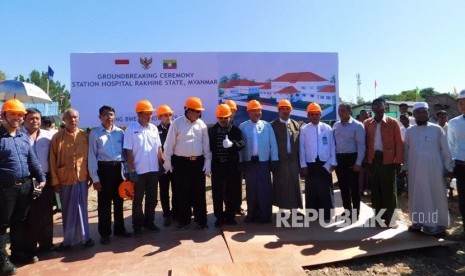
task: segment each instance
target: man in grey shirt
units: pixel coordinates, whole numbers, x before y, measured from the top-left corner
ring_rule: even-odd
[[[360,170],[365,153],[366,148],[365,141],[365,131],[363,125],[351,116],[352,110],[351,105],[343,103],[338,106],[338,114],[341,119],[334,124],[333,129],[336,147],[336,157],[337,163],[336,172],[341,193],[344,208],[346,213],[353,222],[357,221],[360,213],[360,195],[358,179]]]

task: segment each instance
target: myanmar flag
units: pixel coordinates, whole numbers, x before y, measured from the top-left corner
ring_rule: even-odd
[[[177,69],[177,61],[173,59],[168,59],[170,60],[163,60],[163,69]]]

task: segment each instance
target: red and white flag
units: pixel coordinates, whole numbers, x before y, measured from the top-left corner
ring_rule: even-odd
[[[129,59],[115,59],[115,65],[129,65]]]
[[[376,80],[375,80],[374,84],[374,88],[377,89],[378,84]]]

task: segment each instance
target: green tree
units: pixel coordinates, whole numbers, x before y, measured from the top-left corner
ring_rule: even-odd
[[[421,89],[419,93],[420,96],[425,99],[428,97],[440,94],[440,93],[434,90],[434,88],[430,87],[422,89]]]
[[[58,81],[51,80],[49,83],[49,96],[54,102],[58,102],[59,108],[59,114],[63,114],[63,112],[71,106],[70,101],[70,92],[66,88],[64,84],[62,84]],[[30,76],[26,78],[22,75],[17,76],[15,79],[20,81],[32,83],[40,87],[45,91],[47,91],[47,86],[48,72],[39,72],[38,70],[34,70],[28,75]]]
[[[234,73],[230,76],[230,80],[239,80],[240,79],[240,75],[236,73]]]
[[[1,69],[0,71],[0,81],[5,80],[6,80],[6,75]]]

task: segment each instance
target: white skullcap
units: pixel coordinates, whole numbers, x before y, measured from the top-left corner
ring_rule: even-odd
[[[416,102],[413,106],[413,111],[415,111],[415,110],[420,108],[424,108],[428,109],[428,104],[425,102]]]

